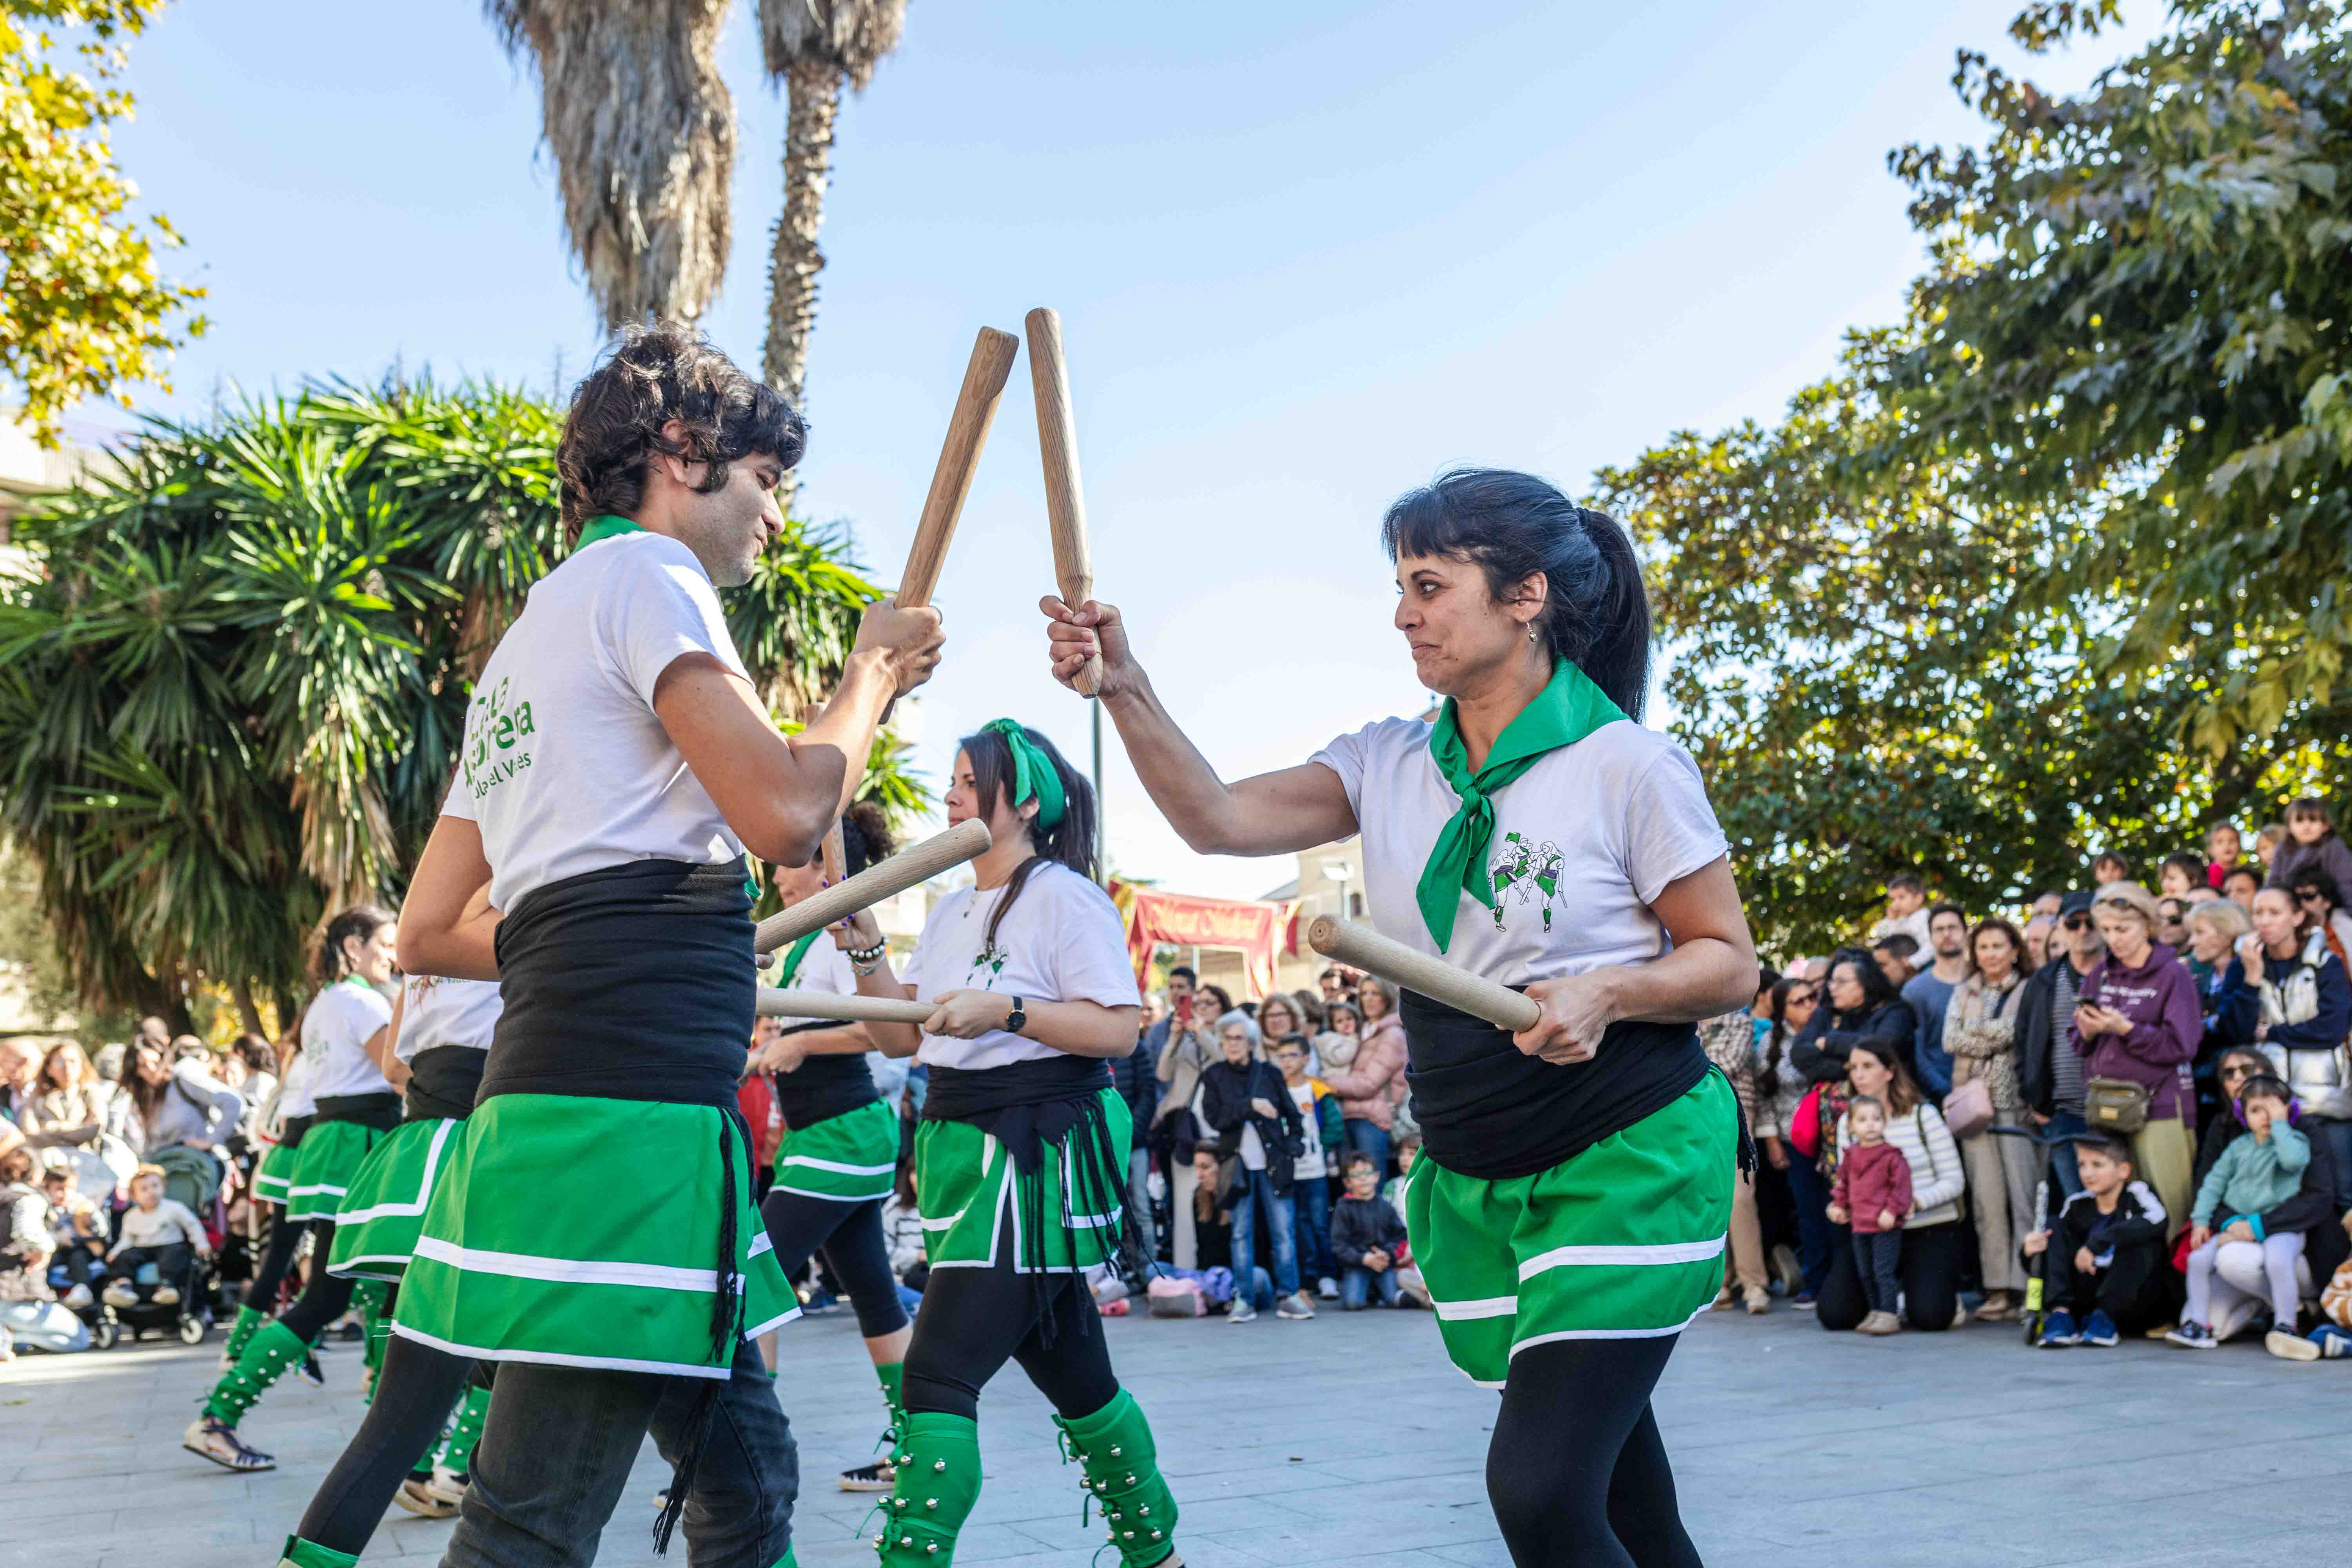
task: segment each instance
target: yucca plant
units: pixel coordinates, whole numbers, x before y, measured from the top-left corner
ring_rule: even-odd
[[[40,573],[0,581],[0,819],[39,868],[40,898],[62,953],[89,1001],[179,1014],[189,985],[208,978],[229,988],[252,1027],[263,991],[288,1008],[300,991],[304,943],[331,905],[367,896],[396,896],[437,813],[460,742],[469,683],[533,582],[561,557],[552,458],[562,414],[546,401],[509,387],[421,380],[363,387],[338,383],[239,405],[201,423],[149,422],[112,475],[36,507],[15,526]],[[782,719],[800,718],[836,680],[863,606],[876,597],[840,533],[794,521],[727,608],[741,655]],[[887,744],[866,788],[898,816],[920,809],[923,795]]]

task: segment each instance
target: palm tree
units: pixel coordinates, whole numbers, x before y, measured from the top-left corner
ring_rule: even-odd
[[[715,47],[730,0],[484,0],[484,9],[512,57],[530,51],[541,84],[543,134],[555,162],[572,249],[607,330],[653,315],[697,321],[723,279],[730,238],[729,192],[736,131],[732,98],[716,66]]]
[[[759,0],[759,16],[766,69],[784,83],[788,105],[783,174],[783,210],[773,229],[770,280],[769,331],[763,357],[764,378],[803,405],[808,339],[815,313],[818,273],[825,264],[818,241],[842,86],[863,89],[881,59],[898,46],[904,28],[906,0]],[[790,500],[796,477],[787,475],[785,497]]]
[[[151,423],[117,473],[36,506],[16,521],[37,574],[0,577],[0,828],[38,868],[39,902],[88,1000],[183,1016],[190,985],[209,977],[235,994],[248,1027],[258,1027],[256,991],[274,992],[283,1019],[302,990],[303,940],[335,904],[398,890],[437,814],[460,744],[470,681],[531,584],[561,556],[553,454],[562,413],[541,398],[495,385],[391,382],[375,389],[328,384],[231,409],[206,425]],[[863,606],[876,596],[837,533],[792,521],[727,607],[740,652],[774,706],[796,718],[837,680]],[[880,746],[867,792],[898,816],[921,805],[894,748]]]

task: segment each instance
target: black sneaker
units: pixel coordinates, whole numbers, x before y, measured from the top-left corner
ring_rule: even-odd
[[[845,1469],[839,1474],[838,1482],[840,1489],[849,1492],[887,1492],[894,1489],[896,1472],[894,1465],[885,1459]]]
[[[299,1375],[312,1386],[322,1389],[325,1385],[323,1371],[314,1353],[306,1353],[302,1365],[299,1370]]]

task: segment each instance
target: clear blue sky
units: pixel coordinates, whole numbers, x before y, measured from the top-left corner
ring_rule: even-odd
[[[853,522],[863,556],[886,582],[898,573],[974,331],[1052,303],[1065,320],[1100,597],[1123,605],[1169,705],[1227,776],[1301,761],[1332,734],[1422,701],[1398,636],[1376,523],[1392,496],[1455,463],[1523,467],[1570,487],[1673,431],[1773,415],[1793,389],[1830,370],[1843,328],[1893,318],[1921,253],[1883,157],[1899,143],[1979,136],[1947,82],[1961,47],[2015,60],[2002,32],[2019,0],[1854,6],[1849,0],[1423,5],[1303,0],[1116,5],[912,3],[905,44],[845,112],[823,239],[829,258],[810,369],[805,509]],[[215,328],[140,406],[197,413],[227,384],[257,390],[331,374],[373,379],[394,362],[545,384],[588,363],[599,333],[567,258],[534,81],[506,61],[471,0],[362,6],[273,0],[181,0],[133,53],[141,119],[117,138],[125,166],[190,239],[170,264],[210,289]],[[951,653],[927,694],[922,765],[940,780],[957,735],[1004,712],[1045,729],[1085,765],[1087,705],[1050,683],[1034,601],[1053,581],[1024,366],[1016,368],[940,593]],[[706,328],[748,365],[763,342],[768,229],[779,207],[782,105],[762,81],[746,0],[722,47],[740,120],[731,268]],[[1185,890],[1250,897],[1288,878],[1288,864],[1193,858],[1152,813],[1113,742],[1107,802],[1118,866]],[[2156,7],[2141,0],[2125,38],[2031,68],[2047,84],[2071,88],[2147,31]]]

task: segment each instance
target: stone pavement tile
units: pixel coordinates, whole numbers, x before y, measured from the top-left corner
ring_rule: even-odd
[[[1290,1526],[1223,1531],[1192,1531],[1188,1524],[1182,1537],[1190,1563],[1194,1551],[1202,1564],[1238,1563],[1282,1565],[1307,1563],[1388,1561],[1388,1553],[1409,1552],[1417,1554],[1469,1543],[1493,1531],[1490,1516],[1470,1521],[1428,1517],[1413,1520],[1384,1515],[1358,1521],[1304,1522]],[[1376,1550],[1383,1555],[1367,1558],[1367,1550]]]

